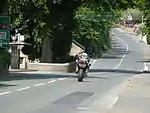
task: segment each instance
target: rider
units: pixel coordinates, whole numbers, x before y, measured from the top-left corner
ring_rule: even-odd
[[[87,67],[89,70],[90,64],[91,66],[90,59],[87,53],[85,53],[85,52],[81,54],[81,57],[80,55],[76,61],[78,63],[79,60],[81,59],[85,59],[87,62]],[[76,73],[78,73],[78,66],[76,69]]]

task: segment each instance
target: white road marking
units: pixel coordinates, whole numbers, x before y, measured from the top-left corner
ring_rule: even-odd
[[[26,87],[18,89],[15,91],[21,91],[29,89],[31,87]],[[52,80],[47,83],[51,83],[55,82],[59,80],[64,80],[68,78],[61,78],[57,80]],[[0,93],[0,96],[3,95],[11,93],[13,93],[9,91],[7,92]],[[38,84],[33,85],[35,86],[39,86],[47,84],[45,83],[42,83]]]
[[[148,67],[146,63],[144,61],[144,71],[147,71],[148,69]]]
[[[95,64],[98,60],[93,60],[93,63],[92,61],[91,65]],[[111,51],[112,51],[112,49],[110,50],[105,53],[105,54]],[[113,34],[113,33],[112,32],[112,34]]]
[[[15,91],[21,91],[31,88],[29,87],[26,87],[18,89]]]
[[[92,60],[94,61],[90,64],[93,65],[95,63],[96,63],[97,60]]]
[[[84,110],[88,110],[90,108],[88,107],[78,107],[75,109]]]
[[[109,109],[113,107],[117,102],[119,98],[118,96],[114,96],[116,97],[114,98],[112,103],[108,106]]]
[[[126,51],[118,65],[113,69],[117,69],[122,63],[128,51],[128,45],[121,39],[117,36],[115,35],[118,39],[122,41],[126,46]],[[110,108],[117,102],[119,97],[117,95],[114,99],[114,101],[107,107]],[[63,80],[68,78],[61,78],[57,80],[52,80],[47,83],[52,83],[58,81],[59,80]],[[26,88],[17,89],[17,91],[20,91],[25,90],[31,88],[29,87],[24,87]],[[45,83],[42,83],[38,84],[33,85],[35,86],[39,86],[47,84]],[[5,93],[0,93],[0,95],[8,94],[12,92],[3,92]],[[78,109],[87,109],[89,108],[83,107],[78,107]],[[93,64],[98,60],[93,60],[92,64]]]
[[[120,38],[119,37],[115,35],[118,39],[124,43],[126,47],[126,49],[125,53],[120,61],[114,68],[115,69],[116,69],[121,65],[123,61],[126,56],[129,49],[128,44]]]
[[[58,81],[56,80],[52,80],[47,83],[52,83]]]
[[[66,78],[61,78],[58,80],[64,80],[68,78]]]
[[[39,83],[41,84],[37,84],[33,85],[36,87],[37,86],[45,85],[45,83]]]
[[[103,95],[105,96],[101,98],[103,99],[101,103],[97,102],[97,103],[94,104],[96,105],[100,105],[100,103],[102,107],[108,107],[106,108],[110,109],[118,102],[119,98],[118,93],[119,95],[119,93],[122,89],[122,87],[124,87],[129,83],[128,79],[128,77],[125,81],[118,85],[116,85],[118,86],[112,89],[105,95]]]
[[[129,49],[128,44],[123,40],[117,36],[113,33],[126,47],[126,50],[124,55],[123,55],[121,60],[120,61],[113,69],[117,69],[122,63],[126,56]],[[118,101],[119,98],[116,94],[116,96],[111,98],[111,101],[108,106],[109,109],[113,107]]]
[[[10,91],[6,92],[0,93],[0,97],[2,95],[9,94],[12,92]]]

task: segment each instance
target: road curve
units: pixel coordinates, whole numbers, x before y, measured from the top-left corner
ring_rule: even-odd
[[[105,54],[102,58],[97,60],[92,66],[87,78],[81,83],[77,82],[77,78],[76,78],[75,74],[66,74],[58,75],[50,74],[30,75],[26,75],[23,77],[13,77],[8,81],[4,81],[0,82],[0,113],[81,113],[79,112],[86,113],[92,113],[94,110],[94,113],[100,111],[104,107],[111,107],[117,99],[115,95],[118,89],[117,88],[128,79],[140,73],[143,69],[144,63],[140,62],[143,58],[145,54],[143,51],[143,45],[134,40],[131,36],[127,35],[123,32],[115,29],[113,29],[113,33],[117,36],[112,36],[113,49]]]

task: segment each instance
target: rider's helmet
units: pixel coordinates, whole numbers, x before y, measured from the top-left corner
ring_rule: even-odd
[[[88,57],[87,53],[82,53],[81,59],[82,58],[87,59]]]

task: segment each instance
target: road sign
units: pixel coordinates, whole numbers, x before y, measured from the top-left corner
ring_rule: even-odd
[[[10,17],[8,16],[0,16],[0,47],[7,48],[9,44],[10,40]]]

